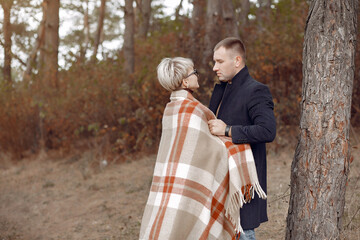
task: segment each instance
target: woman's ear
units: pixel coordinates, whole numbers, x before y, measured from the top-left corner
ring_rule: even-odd
[[[186,89],[188,86],[188,81],[184,79],[182,80],[182,84]]]

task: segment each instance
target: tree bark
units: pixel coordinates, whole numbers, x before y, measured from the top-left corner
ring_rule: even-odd
[[[313,239],[339,239],[340,230],[342,226],[341,220],[344,209],[346,184],[349,168],[349,137],[351,106],[351,97],[353,86],[357,23],[357,0],[330,1],[326,0],[313,0],[311,3],[305,33],[303,55],[303,93],[300,126],[300,136],[292,165],[291,182],[291,193],[287,221],[286,239],[306,240]]]
[[[258,0],[259,6],[259,7],[256,14],[256,18],[258,19],[258,23],[261,25],[269,20],[270,15],[271,11],[271,6],[272,0]]]
[[[222,9],[222,14],[224,23],[225,33],[226,37],[239,37],[239,29],[236,20],[234,9],[233,1],[231,0],[222,0],[222,5],[221,3]]]
[[[250,12],[250,1],[248,0],[242,0],[241,3],[240,7],[241,7],[240,11],[239,18],[240,31],[249,24],[249,21],[248,16]]]
[[[191,21],[191,28],[189,32],[190,39],[189,40],[189,46],[191,57],[196,65],[202,64],[201,63],[202,59],[202,55],[204,42],[202,41],[204,38],[205,32],[203,27],[205,24],[205,14],[206,0],[193,0],[192,4],[193,4],[192,16]]]
[[[100,43],[101,35],[103,30],[103,26],[104,22],[106,5],[106,0],[101,0],[101,4],[100,6],[98,22],[95,38],[94,45],[93,60],[95,60],[98,52],[98,48]]]
[[[43,5],[44,9],[44,13],[46,16],[45,21],[44,40],[44,44],[41,50],[40,67],[40,71],[42,78],[48,82],[52,87],[58,88],[58,80],[57,76],[58,72],[58,58],[59,36],[59,16],[60,0],[45,0]]]
[[[266,12],[270,10],[271,8],[272,0],[258,0],[259,5],[259,9],[263,9]]]
[[[80,63],[83,63],[85,60],[86,54],[89,47],[90,39],[90,35],[89,16],[89,0],[87,0],[85,1],[86,5],[86,9],[84,11],[84,20],[83,18],[84,23],[83,32],[85,36],[85,39],[84,44],[80,44],[80,58],[79,56]]]
[[[23,77],[23,81],[25,82],[29,82],[31,75],[33,66],[35,63],[36,58],[39,50],[42,45],[43,45],[45,33],[45,29],[46,13],[44,10],[43,13],[42,20],[39,26],[37,39],[34,47],[27,60],[26,66],[26,70],[24,72]],[[45,2],[42,3],[45,4]]]
[[[123,50],[125,61],[124,69],[127,74],[132,74],[134,71],[134,62],[135,58],[134,53],[134,31],[135,33],[134,25],[135,25],[134,21],[134,17],[133,0],[125,0],[125,28],[124,39]]]
[[[221,40],[222,35],[221,33],[222,31],[220,23],[221,21],[221,5],[219,0],[208,0],[207,3],[206,21],[205,32],[205,46],[203,58],[203,65],[206,66],[210,66],[212,62],[213,49],[217,42]]]
[[[146,39],[148,32],[150,24],[151,8],[151,0],[142,0],[141,3],[141,7],[140,22],[139,29],[138,33],[140,38],[145,39]]]
[[[4,79],[7,83],[12,81],[11,72],[12,52],[11,53],[12,42],[11,38],[12,34],[10,16],[11,18],[11,10],[13,2],[13,0],[5,0],[0,2],[2,6],[4,14],[3,26],[4,40],[4,64],[3,73]]]

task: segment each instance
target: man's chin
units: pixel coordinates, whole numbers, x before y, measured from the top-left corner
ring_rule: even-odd
[[[230,80],[225,78],[223,78],[225,77],[221,75],[217,75],[219,81],[224,82],[226,82]]]

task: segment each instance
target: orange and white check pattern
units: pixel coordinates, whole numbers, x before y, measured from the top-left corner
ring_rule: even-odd
[[[261,198],[267,198],[258,182],[252,151],[248,144],[234,145],[230,138],[212,136],[208,128],[208,120],[215,118],[214,114],[197,100],[188,92],[184,90],[172,92],[171,99],[164,111],[162,135],[155,167],[153,179],[141,226],[140,239],[235,239],[235,234],[242,231],[240,223],[239,208],[253,197],[255,190]]]

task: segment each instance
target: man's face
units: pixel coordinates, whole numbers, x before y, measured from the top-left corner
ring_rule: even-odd
[[[237,60],[235,54],[232,53],[231,50],[228,50],[223,47],[220,47],[214,52],[213,59],[215,63],[214,68],[213,66],[213,71],[215,71],[220,81],[224,81],[225,82],[230,80],[235,76],[238,71],[238,69],[236,69],[236,62]]]

